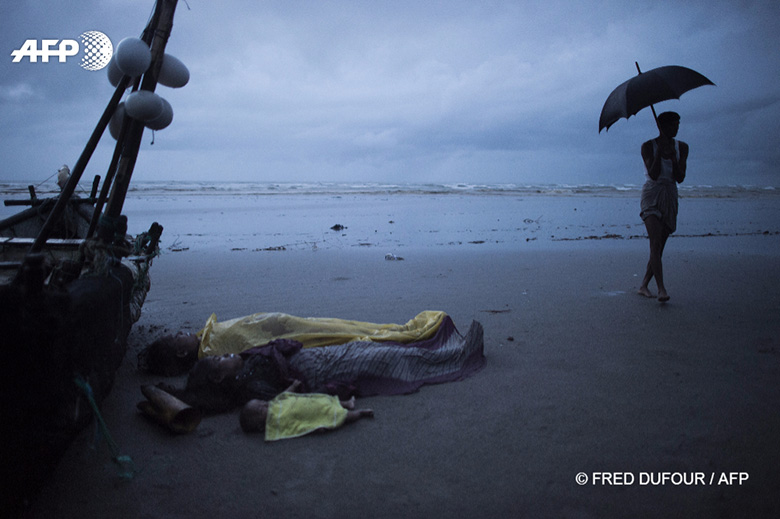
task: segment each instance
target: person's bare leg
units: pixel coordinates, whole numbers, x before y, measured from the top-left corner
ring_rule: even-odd
[[[646,271],[640,287],[637,293],[645,297],[652,298],[657,297],[649,290],[649,284],[654,276],[652,257],[653,250],[652,245],[652,237],[655,231],[656,224],[657,218],[653,216],[649,216],[644,220],[647,231],[648,237],[650,241],[650,246],[651,256],[646,266]],[[656,222],[647,222],[651,219],[655,220]]]
[[[650,256],[648,264],[648,271],[645,276],[642,287],[640,287],[640,293],[649,293],[649,289],[647,285],[652,277],[655,277],[658,288],[658,301],[663,302],[668,301],[670,298],[664,284],[662,260],[662,256],[665,245],[669,235],[668,231],[660,220],[654,216],[648,216],[645,220],[646,227],[650,244]]]
[[[662,233],[662,238],[660,248],[660,255],[662,258],[665,246],[670,235],[668,228],[663,224],[661,225]],[[662,291],[659,287],[659,293],[658,298],[659,302],[667,302],[670,298],[664,287]],[[658,278],[655,279],[658,281]]]
[[[362,418],[373,418],[374,414],[373,410],[369,409],[361,409],[359,410],[352,410],[348,411],[345,420],[345,424],[354,422]]]
[[[638,294],[649,298],[653,298],[657,297],[649,290],[649,284],[653,277],[653,273],[652,268],[649,261],[646,268],[646,272],[641,285],[638,291]]]

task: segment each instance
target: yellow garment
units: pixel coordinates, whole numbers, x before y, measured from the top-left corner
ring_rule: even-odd
[[[303,436],[318,429],[335,429],[344,424],[348,411],[342,407],[337,397],[323,394],[299,394],[288,392],[283,392],[269,402],[265,433],[265,441],[272,441]]]
[[[232,353],[239,353],[255,346],[262,346],[275,339],[291,339],[302,343],[304,348],[341,344],[359,340],[380,342],[389,341],[408,343],[428,339],[436,333],[446,314],[439,311],[423,311],[404,325],[394,324],[379,324],[330,318],[303,318],[281,313],[259,313],[219,323],[215,314],[211,315],[205,326],[198,334],[201,339],[199,357]]]

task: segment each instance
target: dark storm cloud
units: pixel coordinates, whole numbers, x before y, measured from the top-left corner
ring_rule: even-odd
[[[137,174],[139,178],[185,178],[263,180],[327,180],[615,183],[639,183],[642,178],[639,144],[656,133],[648,110],[598,135],[598,117],[604,100],[615,86],[635,74],[634,60],[645,70],[668,64],[686,65],[707,75],[718,87],[704,87],[657,108],[678,110],[684,117],[680,137],[692,145],[690,181],[706,184],[733,183],[737,171],[742,183],[779,184],[777,174],[780,60],[777,56],[779,8],[768,2],[648,2],[490,1],[486,2],[336,1],[209,2],[180,0],[168,50],[188,65],[193,78],[185,88],[158,90],[175,107],[172,126],[145,139]],[[10,3],[0,8],[0,43],[7,58],[0,65],[0,111],[2,130],[0,179],[27,179],[50,175],[63,162],[73,163],[112,92],[103,74],[84,71],[75,64],[11,63],[10,53],[27,38],[74,38],[86,30],[101,30],[115,42],[141,33],[152,7],[137,0],[70,4],[53,1]],[[112,142],[101,143],[96,160],[110,154]]]

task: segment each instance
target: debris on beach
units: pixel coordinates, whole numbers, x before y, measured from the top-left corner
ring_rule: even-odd
[[[580,236],[572,238],[565,238],[567,237],[560,238],[556,238],[554,235],[550,237],[552,241],[574,241],[591,240],[595,240],[614,239],[621,240],[625,238],[621,235],[617,234],[606,234],[601,236],[596,235]]]
[[[142,394],[148,399],[138,403],[137,408],[146,416],[174,433],[181,434],[186,434],[195,430],[201,421],[202,417],[201,411],[188,405],[159,387],[152,385],[146,385],[141,387]]]
[[[168,248],[169,251],[174,252],[180,252],[189,250],[189,247],[186,247],[182,245],[180,240],[177,238]]]
[[[766,236],[779,235],[780,231],[771,231],[767,230],[763,231],[729,233],[710,232],[699,234],[677,234],[673,237],[684,238],[718,237],[752,236],[757,236],[761,235]],[[639,237],[645,237],[644,235]]]
[[[405,259],[404,258],[391,253],[389,253],[385,255],[385,260],[390,261],[402,261]]]
[[[329,228],[332,230],[335,231],[341,231],[347,229],[347,227],[341,224],[336,224]]]

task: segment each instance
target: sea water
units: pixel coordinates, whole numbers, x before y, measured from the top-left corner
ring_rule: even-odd
[[[154,220],[164,225],[162,248],[179,251],[222,250],[277,251],[333,249],[374,251],[380,255],[394,254],[397,258],[419,249],[443,247],[453,251],[477,248],[509,250],[576,245],[606,247],[645,239],[645,228],[639,216],[640,185],[590,185],[444,184],[212,182],[136,182],[130,187],[124,207],[131,233],[143,232]],[[780,252],[780,190],[770,187],[744,186],[696,186],[680,185],[680,211],[675,239],[696,240],[720,247],[744,247],[745,237],[754,237],[749,244],[764,252]],[[0,183],[0,198],[18,199],[29,197],[26,183]],[[39,197],[56,194],[56,185],[35,187]],[[19,211],[19,207],[0,207],[0,219]],[[82,197],[88,195],[84,189],[77,190]]]

